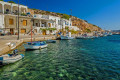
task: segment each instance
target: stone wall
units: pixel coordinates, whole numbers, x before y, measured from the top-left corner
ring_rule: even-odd
[[[5,15],[5,27],[8,32],[10,32],[10,29],[13,29],[14,30],[14,34],[17,33],[18,27],[18,17],[13,15]],[[29,17],[20,16],[19,21],[19,26],[20,32],[21,34],[21,29],[26,29],[26,33],[28,33],[30,31],[31,27],[33,24],[31,21],[31,18]],[[9,23],[9,19],[13,19],[13,24],[11,26]],[[27,25],[25,27],[23,24],[23,20],[26,20],[27,21]]]

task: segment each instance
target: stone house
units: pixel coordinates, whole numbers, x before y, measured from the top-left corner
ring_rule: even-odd
[[[15,15],[5,15],[5,21],[4,19],[5,25],[5,30],[9,32],[11,33],[9,34],[15,35],[13,34],[18,34],[18,17]],[[31,27],[33,24],[34,23],[30,20],[33,18],[29,17],[21,16],[19,18],[19,28],[20,34],[26,34],[30,32],[31,28]]]

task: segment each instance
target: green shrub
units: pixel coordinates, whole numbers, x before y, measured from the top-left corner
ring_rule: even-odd
[[[91,30],[86,28],[86,32],[90,33],[91,31]]]
[[[69,20],[70,16],[66,14],[63,14],[62,18]]]
[[[47,11],[45,12],[48,14],[51,12]]]
[[[12,3],[17,4],[13,1],[8,1],[8,3]]]
[[[71,34],[77,34],[78,32],[79,31],[71,30],[70,29]]]
[[[23,13],[22,12],[21,16],[27,16],[27,14]]]
[[[67,30],[68,32],[69,29],[68,25],[67,27],[66,25],[65,30]]]

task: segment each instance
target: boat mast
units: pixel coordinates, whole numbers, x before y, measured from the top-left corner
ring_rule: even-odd
[[[31,19],[32,24],[31,27],[31,46],[32,44],[32,31],[33,19]]]

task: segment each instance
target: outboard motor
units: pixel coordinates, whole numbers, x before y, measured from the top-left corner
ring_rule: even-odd
[[[3,63],[3,57],[0,57],[0,65],[4,64]]]
[[[13,52],[13,54],[19,53],[18,52],[18,50],[16,48]]]

